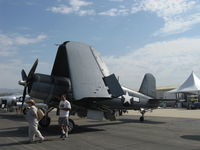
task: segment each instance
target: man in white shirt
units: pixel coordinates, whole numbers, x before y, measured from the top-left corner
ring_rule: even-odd
[[[71,110],[71,106],[70,102],[66,99],[65,95],[62,95],[61,98],[61,100],[59,104],[59,119],[58,121],[61,128],[61,135],[60,137],[64,139],[67,137],[68,137],[68,133],[69,119],[69,111]]]

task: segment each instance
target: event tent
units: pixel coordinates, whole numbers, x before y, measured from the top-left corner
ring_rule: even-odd
[[[200,79],[196,76],[194,72],[192,72],[185,82],[179,87],[173,90],[169,91],[171,93],[188,93],[199,94],[200,92]]]

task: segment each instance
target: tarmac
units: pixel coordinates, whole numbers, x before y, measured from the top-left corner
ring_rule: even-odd
[[[181,118],[193,118],[200,119],[200,109],[187,110],[185,109],[177,109],[163,108],[165,109],[161,108],[160,109],[156,109],[151,112],[149,112],[145,113],[145,116],[150,116],[165,117]],[[139,111],[128,111],[128,114],[126,115],[140,115]]]
[[[40,129],[46,140],[42,143],[27,144],[27,140],[28,132],[27,123],[23,116],[8,112],[0,112],[0,150],[36,150],[53,150],[57,149],[82,150],[159,150],[200,150],[200,110],[171,109],[158,109],[150,113],[145,113],[145,120],[142,124],[139,120],[140,114],[136,111],[130,111],[125,115],[117,117],[117,121],[97,121],[86,119],[75,119],[76,127],[75,131],[65,140],[59,139],[59,128],[57,124],[57,118],[54,111],[51,113],[52,119],[52,125],[45,129]]]

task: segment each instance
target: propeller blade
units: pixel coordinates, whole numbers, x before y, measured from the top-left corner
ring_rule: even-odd
[[[24,70],[23,68],[21,72],[22,78],[23,81],[27,81],[27,76],[25,71]]]
[[[22,100],[22,107],[23,107],[25,100],[26,94],[26,90],[27,86],[24,87],[24,88]]]
[[[38,64],[38,58],[33,65],[28,75],[27,81],[28,80],[30,80],[33,76],[35,71]]]

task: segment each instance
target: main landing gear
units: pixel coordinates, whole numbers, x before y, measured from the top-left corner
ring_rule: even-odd
[[[44,116],[43,119],[42,118],[39,122],[39,125],[43,128],[45,128],[49,126],[51,122],[51,118],[48,116]],[[68,130],[69,133],[73,132],[74,128],[75,128],[75,124],[73,120],[71,119],[69,119],[69,127],[68,125],[69,132]]]
[[[39,122],[39,125],[43,128],[47,128],[50,124],[51,123],[51,119],[48,115],[48,113],[54,109],[55,108],[51,108],[45,113],[44,111],[45,115]],[[68,126],[69,132],[68,130],[69,133],[73,132],[74,128],[75,128],[75,124],[73,120],[69,118],[69,128]]]
[[[52,107],[47,110],[45,111],[43,108],[42,111],[44,112],[45,116],[39,121],[39,125],[43,128],[45,128],[49,126],[51,122],[51,119],[48,115],[48,113],[52,111],[54,108]]]

